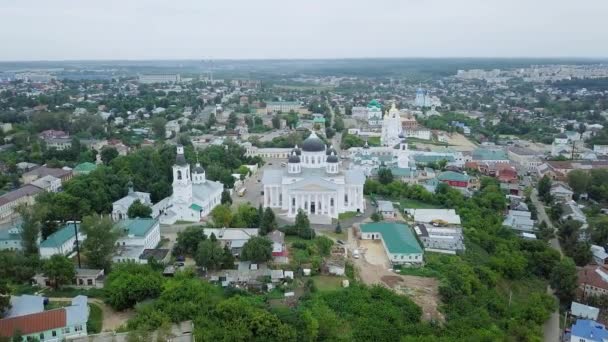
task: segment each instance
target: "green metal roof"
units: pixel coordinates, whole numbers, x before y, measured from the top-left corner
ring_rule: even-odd
[[[409,177],[414,176],[417,174],[416,170],[409,168],[391,167],[393,168],[389,168],[393,176],[400,177]]]
[[[369,102],[368,107],[376,107],[381,109],[382,107],[380,103],[378,103],[378,101],[374,99]]]
[[[74,172],[79,173],[88,173],[95,170],[97,167],[97,165],[93,163],[87,162],[79,164],[74,168]]]
[[[410,229],[409,225],[402,223],[378,222],[375,223],[361,224],[361,232],[370,233],[380,233],[385,244],[389,252],[395,254],[416,254],[414,253],[422,254],[423,251],[420,245]]]
[[[192,209],[196,211],[198,211],[202,210],[202,207],[198,205],[193,203],[190,207],[190,209]]]
[[[52,248],[56,248],[62,245],[70,239],[75,236],[74,227],[74,223],[69,223],[64,226],[54,233],[47,237],[47,239],[43,241],[40,245],[40,247]],[[80,229],[80,224],[76,224],[78,232]]]
[[[325,123],[325,121],[326,121],[324,117],[315,117],[313,120],[314,123]]]
[[[415,155],[414,158],[415,162],[420,163],[429,163],[436,162],[441,160],[445,160],[449,162],[453,162],[454,161],[454,157],[450,155]]]
[[[137,218],[133,219],[127,219],[119,221],[117,224],[118,227],[124,230],[126,230],[128,235],[132,235],[140,237],[144,237],[150,229],[152,229],[157,222],[155,219],[147,218]]]
[[[441,181],[458,181],[467,182],[471,179],[470,178],[469,176],[464,174],[452,171],[446,171],[441,173],[436,177]]]
[[[497,149],[496,149],[477,148],[479,149],[474,150],[472,153],[473,160],[507,160],[509,159],[505,151]]]

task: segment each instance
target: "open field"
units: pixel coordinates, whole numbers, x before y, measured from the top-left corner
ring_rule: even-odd
[[[342,287],[342,281],[345,277],[328,276],[322,275],[311,277],[317,289],[322,292],[325,291],[331,291],[339,289]]]

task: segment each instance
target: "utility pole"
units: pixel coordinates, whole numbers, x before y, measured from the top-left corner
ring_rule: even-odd
[[[80,252],[79,245],[78,234],[78,230],[76,222],[76,220],[73,220],[74,230],[75,236],[76,248],[78,264],[78,267],[80,270],[81,266]]]

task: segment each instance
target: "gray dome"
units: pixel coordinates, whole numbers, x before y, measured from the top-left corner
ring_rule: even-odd
[[[296,145],[294,149],[293,148],[291,152],[297,154],[295,155],[300,156],[302,152],[300,148]]]
[[[294,151],[290,156],[288,160],[288,163],[300,163],[300,158]]]
[[[306,139],[304,141],[302,146],[302,150],[306,152],[320,152],[325,150],[325,145],[323,141],[314,133],[316,132],[312,132],[310,136]]]
[[[331,146],[329,146],[331,147],[326,150],[326,155],[330,155],[335,154],[337,155],[337,153],[336,149]]]
[[[326,160],[327,163],[338,163],[339,159],[338,158],[335,154],[331,154],[333,155],[329,155]]]
[[[205,173],[205,171],[199,163],[197,163],[193,170],[194,173],[196,174],[200,174]]]
[[[183,166],[187,165],[187,162],[184,155],[182,154],[177,154],[176,159],[176,164],[180,166]]]

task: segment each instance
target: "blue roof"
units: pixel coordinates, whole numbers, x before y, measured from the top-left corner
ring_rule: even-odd
[[[117,223],[118,227],[124,230],[126,230],[128,235],[132,235],[141,237],[145,237],[150,229],[154,227],[157,222],[157,220],[149,218],[138,218],[134,219],[128,219],[122,220]]]
[[[43,241],[40,245],[41,248],[56,248],[62,245],[70,239],[75,236],[74,231],[74,223],[69,223],[64,226],[54,233],[47,237],[47,239]],[[76,224],[78,231],[80,230],[80,224]]]
[[[604,339],[608,339],[608,332],[603,324],[597,322],[592,320],[578,319],[572,327],[571,332],[572,336],[574,336],[587,339],[589,341],[603,341]]]

